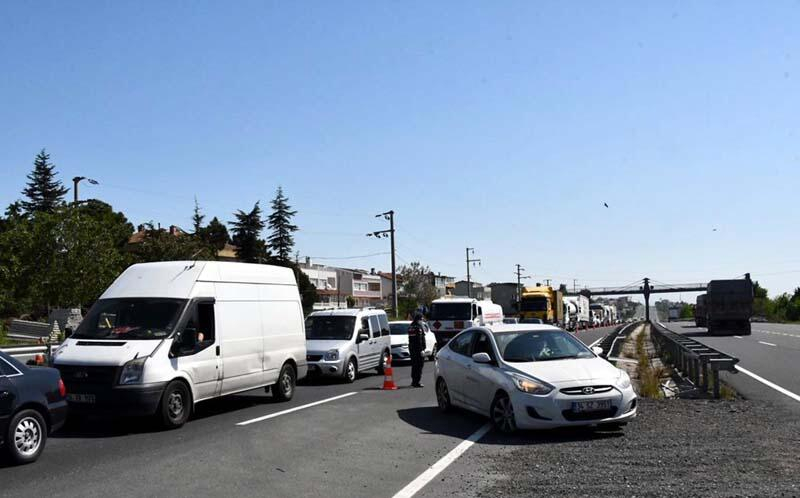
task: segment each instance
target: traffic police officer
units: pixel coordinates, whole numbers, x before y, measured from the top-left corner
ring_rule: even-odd
[[[425,332],[422,325],[423,317],[421,313],[417,312],[408,330],[409,350],[411,358],[412,372],[412,387],[420,388],[424,387],[421,381],[423,366],[423,352],[425,348]]]

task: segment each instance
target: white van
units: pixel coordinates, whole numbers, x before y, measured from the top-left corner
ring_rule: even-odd
[[[374,368],[381,375],[391,353],[391,336],[389,322],[385,311],[377,309],[368,308],[364,309],[343,309],[312,312],[305,322],[307,357],[310,374],[341,377],[345,382],[351,383],[356,380],[358,373]]]
[[[196,402],[261,387],[272,386],[273,396],[286,401],[293,396],[296,381],[306,375],[307,369],[302,306],[292,269],[274,266],[226,262],[185,261],[136,264],[125,270],[99,298],[75,332],[54,352],[54,366],[59,369],[67,389],[70,411],[113,412],[129,415],[157,415],[166,427],[179,427],[186,422]]]
[[[479,300],[467,297],[444,297],[432,301],[428,321],[436,337],[439,349],[452,338],[463,330],[475,326],[484,326],[502,323],[504,318],[502,307],[488,300]]]

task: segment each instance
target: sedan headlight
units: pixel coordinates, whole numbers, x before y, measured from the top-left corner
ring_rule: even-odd
[[[147,356],[139,358],[135,358],[127,362],[123,367],[120,375],[119,382],[120,385],[137,384],[142,383],[144,366]]]
[[[617,386],[622,389],[627,389],[631,387],[631,381],[629,375],[625,370],[619,369],[619,376],[617,380]]]
[[[324,356],[324,360],[329,361],[335,361],[339,359],[339,353],[338,349],[332,349],[328,351],[327,351]]]
[[[543,395],[550,393],[553,389],[553,387],[541,381],[536,380],[532,378],[510,373],[510,375],[515,385],[519,390],[530,394]]]

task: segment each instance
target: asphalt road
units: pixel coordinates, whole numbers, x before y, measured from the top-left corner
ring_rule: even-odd
[[[752,334],[748,336],[708,336],[706,328],[696,328],[693,322],[662,322],[664,326],[675,332],[690,336],[698,341],[737,357],[741,360],[737,365],[795,394],[800,395],[800,325],[793,325],[762,323],[752,323]],[[800,402],[772,388],[744,373],[740,372],[734,375],[724,374],[722,378],[746,398],[776,402],[784,405],[790,409],[800,412]]]
[[[433,384],[433,363],[426,361],[422,389],[410,389],[410,366],[395,364],[394,373],[399,391],[381,391],[383,377],[370,373],[350,385],[333,382],[303,382],[290,403],[277,403],[261,390],[199,404],[195,415],[181,430],[160,431],[145,419],[81,420],[52,435],[40,460],[32,465],[12,467],[0,462],[0,496],[144,496],[262,496],[391,497],[487,422],[470,414],[445,418],[437,410]],[[579,332],[577,336],[589,345],[614,329],[608,328]],[[348,396],[285,414],[279,412],[344,395]],[[242,426],[236,424],[274,414],[276,416]]]

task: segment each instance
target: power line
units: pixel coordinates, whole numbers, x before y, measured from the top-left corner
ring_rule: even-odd
[[[374,253],[364,255],[352,256],[339,257],[321,256],[309,256],[313,260],[344,260],[363,259],[371,257],[381,256],[390,254],[390,252],[380,252]]]

